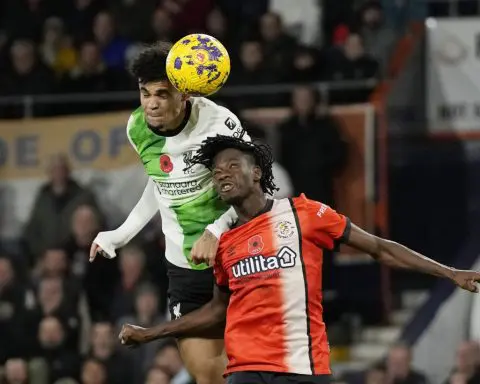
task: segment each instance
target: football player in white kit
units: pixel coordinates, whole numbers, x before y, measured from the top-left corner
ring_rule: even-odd
[[[172,318],[177,318],[201,307],[212,299],[214,280],[212,268],[205,264],[196,264],[194,259],[203,260],[214,259],[210,256],[216,253],[219,238],[237,218],[235,212],[222,202],[214,189],[211,172],[200,164],[189,168],[189,161],[206,137],[222,134],[250,140],[245,133],[237,117],[227,109],[201,97],[190,97],[177,91],[167,79],[165,64],[170,46],[166,44],[155,44],[142,51],[132,63],[131,71],[139,83],[141,106],[133,112],[128,122],[127,135],[133,147],[137,152],[149,177],[147,185],[140,199],[123,224],[115,230],[99,233],[92,245],[90,254],[91,262],[98,252],[109,259],[116,256],[115,250],[127,244],[152,218],[159,210],[162,220],[162,229],[165,236],[169,283],[169,307]],[[223,327],[221,323],[218,328],[206,333],[204,338],[182,338],[177,341],[185,366],[198,384],[209,384],[224,383],[223,374],[226,362],[223,352]]]

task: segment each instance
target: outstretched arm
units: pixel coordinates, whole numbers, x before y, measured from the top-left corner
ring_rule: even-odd
[[[449,279],[462,288],[471,292],[479,292],[476,283],[480,281],[480,273],[473,271],[461,271],[444,265],[433,260],[398,243],[378,237],[368,233],[352,223],[349,235],[346,239],[345,243],[359,250],[369,254],[378,261],[392,267],[403,268]]]
[[[149,328],[144,328],[127,324],[123,326],[119,338],[123,345],[135,345],[145,343],[167,337],[194,336],[198,335],[216,325],[225,321],[230,294],[226,289],[215,286],[212,300],[200,308],[178,319]]]
[[[150,178],[140,199],[123,224],[115,230],[112,231],[100,232],[93,242],[90,252],[90,262],[94,259],[98,251],[103,251],[104,256],[110,258],[114,258],[116,254],[115,250],[125,245],[144,228],[158,211],[155,195],[155,182]]]

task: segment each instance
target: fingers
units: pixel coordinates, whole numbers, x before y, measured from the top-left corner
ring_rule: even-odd
[[[89,257],[89,261],[92,262],[94,261],[99,248],[100,248],[96,243],[92,243],[90,250]]]

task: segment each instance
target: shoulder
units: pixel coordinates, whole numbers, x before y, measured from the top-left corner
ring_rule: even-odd
[[[137,130],[141,127],[140,126],[144,125],[144,114],[143,109],[142,107],[138,107],[137,109],[133,111],[129,118],[127,125],[127,132],[130,136],[130,134],[134,134],[136,130]]]

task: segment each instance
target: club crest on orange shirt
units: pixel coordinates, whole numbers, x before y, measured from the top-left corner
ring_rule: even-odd
[[[259,235],[255,235],[248,240],[248,251],[249,253],[254,255],[258,254],[263,250],[264,246],[263,240],[261,236]]]
[[[277,236],[283,239],[286,239],[292,237],[295,232],[294,226],[288,221],[284,220],[279,222],[275,225],[275,232]]]

